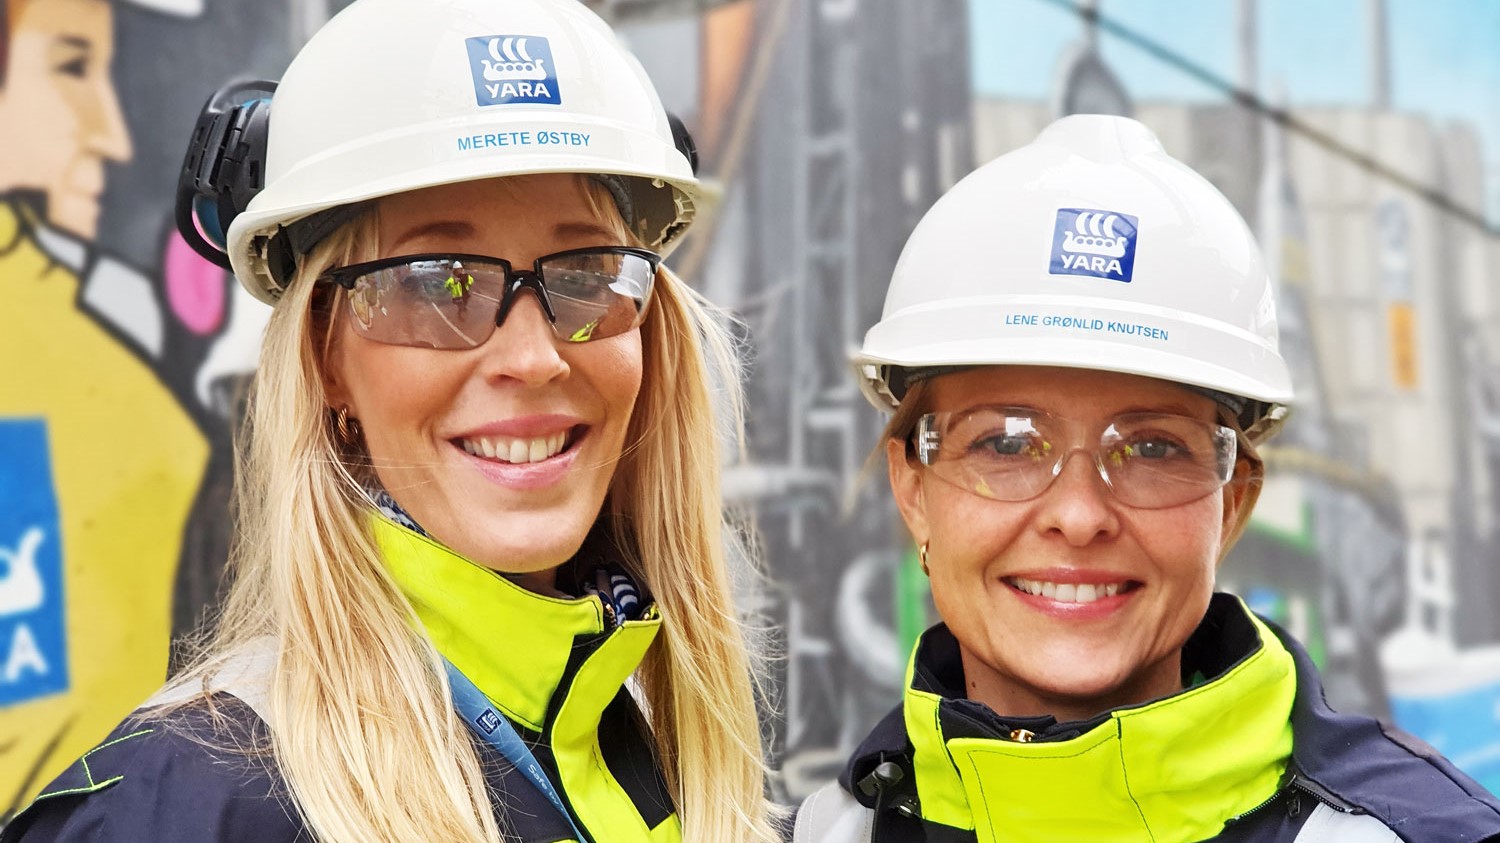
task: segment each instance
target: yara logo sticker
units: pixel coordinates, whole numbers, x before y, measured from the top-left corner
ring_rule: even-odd
[[[1072,275],[1105,278],[1129,283],[1132,279],[1139,218],[1126,214],[1103,210],[1067,208],[1058,210],[1049,273],[1056,275]]]
[[[466,39],[466,46],[471,65],[477,101],[480,106],[528,103],[561,104],[561,98],[549,40],[538,36],[511,35],[498,35]]]

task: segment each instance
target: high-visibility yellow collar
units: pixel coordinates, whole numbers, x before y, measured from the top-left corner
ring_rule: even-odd
[[[1032,717],[1025,724],[1039,735],[1030,743],[1008,739],[1014,726],[981,704],[946,695],[963,689],[961,674],[953,683],[957,644],[944,626],[927,631],[916,649],[908,673],[903,715],[911,744],[921,811],[926,820],[975,832],[979,843],[1084,840],[1100,843],[1182,843],[1215,837],[1229,819],[1259,807],[1278,791],[1293,748],[1290,715],[1296,688],[1293,658],[1270,631],[1236,599],[1220,594],[1188,648],[1217,648],[1212,679],[1164,699],[1107,713],[1092,721],[1041,728]]]
[[[491,570],[461,556],[437,542],[377,515],[372,517],[374,534],[387,569],[412,605],[435,647],[484,692],[512,721],[539,733],[558,727],[569,733],[552,737],[589,740],[601,714],[639,664],[661,626],[655,607],[648,607],[642,618],[611,629],[599,597],[559,598],[532,593]],[[566,724],[556,723],[558,711],[567,707]]]

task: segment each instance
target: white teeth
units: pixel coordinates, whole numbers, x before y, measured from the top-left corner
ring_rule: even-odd
[[[1123,589],[1124,583],[1094,584],[1079,584],[1036,581],[1018,577],[1010,577],[1005,581],[1019,590],[1032,595],[1062,602],[1086,604],[1091,603],[1103,598],[1116,596]]]
[[[514,464],[536,463],[551,458],[564,449],[568,440],[567,432],[563,431],[548,436],[522,439],[503,437],[463,439],[458,442],[463,451],[475,456],[499,460]]]

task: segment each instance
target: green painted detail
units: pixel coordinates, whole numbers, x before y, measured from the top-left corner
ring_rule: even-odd
[[[1246,524],[1246,530],[1260,534],[1309,554],[1317,554],[1314,533],[1314,517],[1311,502],[1303,502],[1301,509],[1301,526],[1299,532],[1293,532],[1253,518]]]
[[[1227,820],[1256,808],[1278,791],[1292,748],[1290,714],[1296,683],[1292,657],[1269,630],[1255,620],[1263,647],[1223,676],[1160,701],[1117,711],[1099,727],[1067,741],[1024,743],[999,739],[941,738],[931,695],[907,690],[905,719],[914,749],[919,794],[926,819],[974,831],[979,843],[1040,843],[1066,839],[1119,843],[1187,843],[1216,837]]]
[[[74,765],[83,771],[86,784],[81,786],[42,792],[36,797],[37,801],[53,797],[93,793],[109,787],[123,779],[124,775],[115,775],[96,779],[95,772],[89,765],[89,758],[102,750],[145,735],[153,733],[155,729],[142,729],[99,745],[85,753]]]
[[[922,572],[916,549],[911,547],[904,554],[896,572],[894,595],[895,602],[894,611],[898,644],[902,656],[909,655],[923,632],[931,623],[928,616],[928,602],[930,598],[930,582]]]

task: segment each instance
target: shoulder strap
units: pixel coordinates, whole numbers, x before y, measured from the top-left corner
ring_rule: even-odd
[[[142,709],[180,703],[204,694],[227,693],[234,696],[250,707],[267,726],[272,726],[268,702],[269,679],[275,667],[277,654],[274,639],[267,637],[257,640],[229,655],[216,671],[202,683],[178,682],[170,683],[143,704]]]
[[[1378,819],[1367,814],[1345,813],[1320,803],[1310,815],[1293,843],[1401,843],[1401,839],[1388,827]]]
[[[804,800],[797,814],[793,839],[794,843],[868,843],[872,838],[874,812],[858,802],[836,782],[831,782],[813,793]]]

